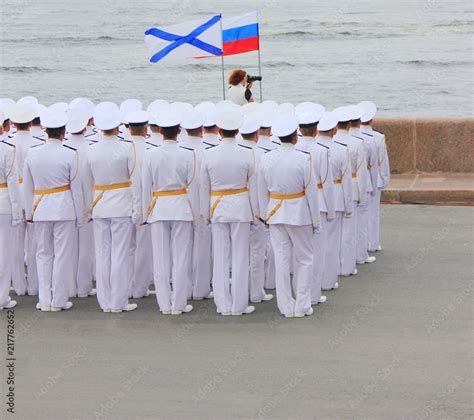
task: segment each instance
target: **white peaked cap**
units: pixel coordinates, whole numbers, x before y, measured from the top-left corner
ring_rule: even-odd
[[[342,106],[344,107],[339,107],[333,110],[333,113],[337,116],[338,120],[338,122],[348,122],[352,120],[353,113],[351,107],[349,106]]]
[[[278,137],[284,137],[292,134],[296,132],[298,128],[298,121],[295,115],[285,114],[275,119],[274,123],[272,126],[272,134]]]
[[[119,107],[122,114],[126,114],[132,111],[139,110],[143,109],[142,108],[142,103],[140,100],[131,98],[132,99],[127,99],[122,102]]]
[[[58,102],[53,104],[48,107],[48,110],[55,112],[61,112],[66,113],[69,108],[69,104],[65,102]]]
[[[169,108],[169,104],[166,100],[157,99],[150,103],[147,108],[147,112],[151,114],[154,114],[162,111]]]
[[[196,129],[202,127],[205,121],[205,115],[201,112],[194,109],[191,113],[189,113],[186,115],[181,123],[181,127],[185,129],[190,129],[188,130]]]
[[[310,124],[314,124],[318,122],[320,118],[320,115],[310,111],[311,110],[307,110],[305,111],[299,111],[301,112],[297,114],[298,121],[300,125]]]
[[[71,101],[69,105],[69,109],[80,109],[89,114],[89,118],[92,117],[92,116],[95,106],[93,102],[86,98],[77,98],[72,101]]]
[[[266,128],[272,127],[273,123],[274,122],[276,117],[274,112],[270,109],[264,110],[262,108],[261,113],[261,127]]]
[[[160,126],[161,127],[166,128],[178,126],[181,124],[182,120],[182,113],[177,110],[171,108],[163,112],[156,117],[156,125]]]
[[[119,127],[122,121],[121,114],[119,108],[114,104],[110,102],[102,102],[95,107],[93,115],[94,120],[94,124],[98,129],[103,130],[110,130]]]
[[[1,110],[0,112],[0,125],[4,125],[3,124],[6,118],[5,117],[4,113]]]
[[[217,112],[216,117],[216,125],[220,128],[224,130],[238,130],[242,126],[243,122],[243,118],[241,114],[237,110],[233,109],[224,109],[226,110],[221,110]]]
[[[173,102],[170,106],[170,110],[171,110],[180,114],[181,116],[181,122],[186,116],[186,115],[194,110],[194,108],[191,104],[183,102]]]
[[[276,112],[277,115],[287,115],[287,114],[291,115],[295,115],[296,111],[295,112],[295,107],[293,104],[289,103],[282,103],[284,104],[280,104]]]
[[[216,120],[215,122],[217,111],[214,107],[214,109],[210,109],[206,112],[205,116],[205,120],[203,126],[206,127],[212,127],[216,125]]]
[[[9,119],[11,110],[15,105],[16,104],[15,101],[9,98],[3,98],[1,99],[0,100],[0,110],[4,113],[5,119]]]
[[[58,110],[52,110],[48,108],[41,116],[41,125],[45,128],[58,128],[66,126],[68,122],[68,117],[66,112]]]
[[[212,102],[208,101],[204,101],[195,106],[194,109],[201,112],[205,114],[209,111],[211,110],[215,110],[216,109],[216,105]]]
[[[126,115],[125,119],[129,122],[127,123],[143,124],[148,123],[150,117],[148,112],[141,110],[136,110],[138,111],[133,111]]]
[[[85,110],[80,107],[74,107],[69,109],[67,114],[68,118],[68,122],[66,126],[66,131],[69,133],[79,133],[87,127],[89,119],[89,114]]]
[[[242,107],[244,114],[245,115],[251,115],[256,113],[260,111],[261,109],[261,104],[256,102],[252,102],[244,105]]]
[[[327,131],[331,130],[336,127],[338,123],[338,119],[335,113],[333,112],[325,112],[322,116],[318,124],[318,131]]]
[[[15,123],[28,123],[32,121],[36,116],[36,110],[33,105],[29,104],[15,104],[10,111],[10,120]]]
[[[259,114],[248,114],[244,117],[244,121],[243,124],[240,128],[239,130],[241,134],[250,134],[254,133],[260,129],[261,124],[261,120]]]
[[[103,101],[105,102],[101,102],[95,106],[93,113],[93,117],[97,113],[101,113],[104,111],[116,111],[120,112],[118,107],[115,103],[107,101]]]
[[[48,108],[44,105],[39,103],[34,106],[36,113],[36,117],[40,117],[47,109]]]
[[[349,108],[352,115],[352,120],[357,120],[361,118],[363,113],[363,111],[362,107],[355,105],[351,105],[347,107]]]
[[[37,105],[39,101],[38,100],[36,97],[32,96],[27,96],[23,97],[16,102],[19,104],[26,104],[33,105],[33,106]]]
[[[370,101],[363,101],[358,104],[358,105],[363,111],[361,118],[362,123],[363,122],[367,122],[373,119],[377,113],[377,109],[376,104]]]
[[[278,107],[278,103],[274,101],[270,100],[267,100],[261,103],[261,105],[262,109],[267,110],[275,111]]]

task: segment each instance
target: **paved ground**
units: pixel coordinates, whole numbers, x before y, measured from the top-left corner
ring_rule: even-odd
[[[451,207],[384,205],[383,210],[383,251],[374,265],[361,267],[357,277],[342,279],[340,289],[328,294],[328,303],[316,307],[314,316],[303,319],[286,319],[277,315],[274,302],[261,304],[254,315],[237,318],[217,316],[210,302],[198,303],[195,313],[180,317],[164,317],[157,312],[153,298],[143,299],[137,312],[116,316],[100,313],[94,299],[76,300],[74,310],[57,314],[35,312],[33,298],[21,298],[15,311],[16,341],[16,376],[15,393],[17,418],[34,419],[104,418],[117,419],[235,419],[239,418],[306,419],[473,419],[473,330],[472,303],[473,281],[473,209],[468,207]],[[2,413],[4,419],[6,387],[2,378]],[[6,356],[5,339],[1,338],[2,354]],[[7,318],[2,313],[2,329]]]
[[[437,172],[433,173],[406,173],[391,176],[391,180],[389,186],[383,193],[384,200],[395,200],[407,203],[460,202],[474,202],[474,173],[456,173]]]

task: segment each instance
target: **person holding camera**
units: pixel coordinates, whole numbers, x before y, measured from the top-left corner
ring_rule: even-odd
[[[247,74],[244,70],[240,69],[236,69],[230,74],[229,79],[229,83],[230,87],[228,92],[230,100],[238,105],[244,105],[254,101],[251,90],[250,90],[252,86],[254,81],[261,81],[261,76],[251,76]]]

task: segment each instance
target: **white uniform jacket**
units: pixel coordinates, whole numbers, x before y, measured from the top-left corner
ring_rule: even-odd
[[[23,181],[23,190],[25,203],[26,219],[36,221],[68,221],[77,220],[79,227],[84,221],[84,198],[80,179],[78,175],[78,152],[69,147],[64,146],[62,141],[55,139],[48,139],[45,143],[39,146],[33,146],[29,151],[24,164]],[[53,190],[66,186],[70,188],[62,191],[47,193]]]
[[[329,137],[317,135],[317,141],[330,149],[330,162],[332,170],[333,178],[335,201],[335,211],[345,212],[346,217],[353,213],[353,209],[352,188],[351,169],[349,153],[347,146],[336,142]]]
[[[273,151],[266,153],[261,159],[258,178],[258,189],[259,205],[268,224],[284,224],[297,226],[312,225],[315,229],[320,229],[320,211],[316,180],[313,168],[312,158],[310,153],[297,150],[293,144],[284,143]],[[304,192],[304,196],[292,199],[284,199],[270,198],[270,194],[287,195],[296,194]],[[274,209],[277,209],[272,216],[268,218]]]
[[[199,203],[194,203],[188,192],[176,194],[172,192],[187,190],[191,187],[196,176],[195,169],[196,161],[194,152],[179,146],[178,142],[171,140],[164,140],[163,145],[146,151],[142,171],[142,198],[143,220],[149,223],[160,221],[193,221],[193,206],[199,206]],[[154,196],[154,192],[167,192],[171,195]]]
[[[136,151],[132,142],[121,140],[116,136],[103,136],[99,142],[89,145],[86,154],[86,165],[83,180],[86,193],[86,203],[92,218],[107,218],[132,217],[132,222],[136,223],[140,220],[141,214],[140,179],[138,171],[135,171],[136,163]],[[129,185],[122,188],[110,188],[114,186],[114,185]],[[97,185],[101,188],[105,186],[112,189],[103,190],[96,189]]]
[[[5,141],[0,143],[0,185],[3,185],[0,189],[0,214],[5,215],[10,215],[11,213],[13,219],[18,220],[22,219],[22,213],[21,198],[19,189],[17,167],[16,169],[15,161],[16,147],[7,141]]]
[[[390,181],[390,168],[388,154],[386,146],[385,138],[384,134],[375,130],[369,125],[361,125],[361,133],[366,136],[374,138],[374,142],[376,151],[377,163],[376,165],[378,177],[378,188],[386,188]]]
[[[207,149],[204,153],[201,169],[201,199],[202,207],[201,212],[205,220],[215,223],[250,222],[254,221],[258,214],[252,207],[258,207],[258,203],[251,203],[252,193],[254,186],[252,177],[255,171],[256,157],[255,151],[238,144],[235,138],[224,138],[218,146]],[[213,195],[212,191],[219,192],[226,192],[226,195]],[[243,191],[239,193],[234,193],[239,190]]]
[[[313,167],[317,185],[320,211],[327,213],[327,219],[332,220],[335,216],[335,210],[334,189],[333,176],[330,164],[330,152],[328,147],[318,143],[314,137],[300,136],[295,146],[299,150],[311,153],[312,157]]]
[[[377,160],[377,156],[376,151],[375,142],[372,137],[362,133],[359,128],[350,128],[350,135],[364,142],[366,160],[367,174],[366,172],[367,182],[367,192],[373,192],[377,187],[378,181],[377,166],[376,168]]]
[[[334,138],[335,141],[345,144],[348,148],[350,157],[352,182],[352,192],[353,200],[363,204],[367,198],[366,190],[367,190],[367,174],[365,151],[364,141],[354,136],[350,135],[349,131],[339,129]]]

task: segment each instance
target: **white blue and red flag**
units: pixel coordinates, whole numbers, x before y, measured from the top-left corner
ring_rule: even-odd
[[[244,53],[259,50],[259,35],[258,16],[256,11],[243,15],[222,19],[222,40],[223,54],[224,56]]]

